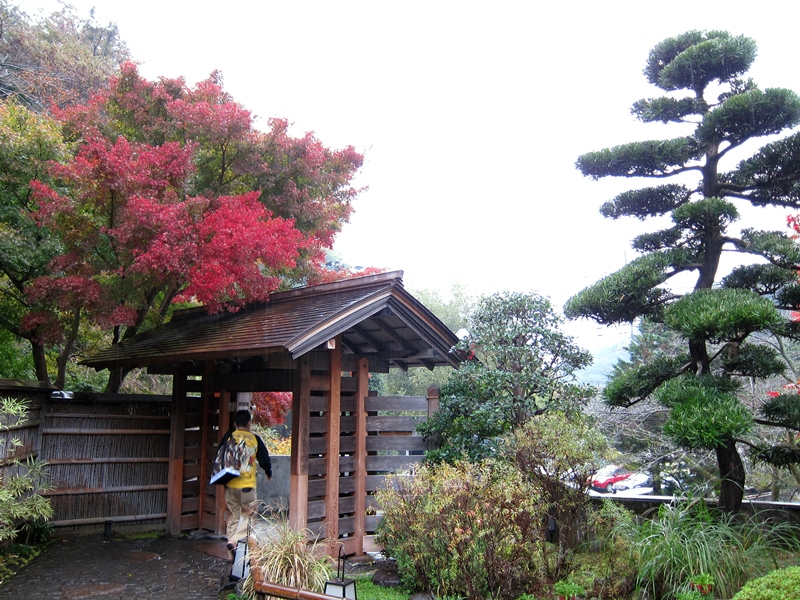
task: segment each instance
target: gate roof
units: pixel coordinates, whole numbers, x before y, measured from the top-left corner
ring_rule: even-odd
[[[99,369],[121,366],[140,367],[170,363],[219,359],[244,359],[277,351],[287,352],[295,359],[341,334],[344,353],[378,359],[396,367],[427,366],[458,365],[458,358],[451,350],[458,340],[454,333],[402,287],[402,270],[315,286],[310,286],[272,294],[269,302],[248,305],[236,312],[209,314],[202,307],[176,311],[168,323],[107,348],[84,360],[82,364]]]

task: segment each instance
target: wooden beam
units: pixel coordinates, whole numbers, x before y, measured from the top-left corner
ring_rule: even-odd
[[[186,373],[176,372],[173,377],[173,393],[170,428],[168,480],[166,530],[171,535],[179,535],[181,531],[181,521],[183,486],[184,444],[185,429],[186,387]]]
[[[75,413],[47,413],[47,417],[55,419],[62,418],[68,418],[95,419],[100,420],[104,419],[125,420],[157,420],[170,421],[170,415],[136,415],[114,414]]]
[[[200,488],[199,495],[200,501],[198,509],[200,516],[198,523],[198,530],[203,528],[204,499],[207,493],[206,489],[210,478],[209,468],[211,459],[208,455],[208,450],[211,444],[210,431],[211,427],[210,422],[210,411],[215,399],[215,393],[213,389],[210,385],[210,381],[216,369],[215,365],[213,361],[207,361],[205,367],[205,372],[203,377],[204,389],[202,396],[202,400],[200,432],[200,449],[199,472],[198,479],[200,483]]]
[[[262,371],[220,374],[214,375],[211,379],[211,387],[215,390],[226,390],[232,392],[246,391],[277,392],[287,392],[292,390],[294,369],[267,369]]]
[[[359,324],[354,324],[350,329],[359,335],[365,340],[367,345],[373,348],[378,352],[391,352],[391,347],[386,345],[375,338],[373,334],[365,330],[365,328]]]
[[[71,495],[90,494],[111,493],[134,492],[154,491],[168,489],[167,484],[158,484],[156,485],[124,486],[93,488],[63,488],[40,491],[39,494],[46,497],[55,496]]]
[[[292,416],[292,438],[290,464],[290,479],[289,524],[297,531],[304,531],[307,527],[308,493],[308,472],[310,417],[310,387],[311,375],[309,358],[306,353],[298,359],[298,368],[295,374],[295,381],[293,387]]]
[[[409,341],[403,338],[392,328],[387,326],[379,318],[374,318],[370,321],[375,324],[378,328],[397,343],[405,350],[411,351],[415,350],[413,346],[408,346]]]
[[[220,392],[218,409],[219,411],[219,422],[216,443],[217,448],[222,438],[230,428],[230,409],[231,393],[227,391]],[[227,509],[224,496],[224,491],[225,487],[217,484],[214,498],[216,522],[216,533],[221,535],[226,533],[226,515],[225,513]]]
[[[329,351],[330,358],[328,375],[329,379],[328,405],[327,416],[326,457],[327,461],[326,468],[325,519],[326,538],[330,541],[338,539],[339,487],[340,428],[341,410],[341,361],[342,351],[340,334],[334,341],[334,348]]]
[[[102,524],[111,521],[115,523],[127,523],[137,521],[153,520],[164,519],[167,515],[164,513],[155,513],[153,514],[111,517],[107,516],[96,518],[90,518],[63,520],[49,521],[53,526],[60,527],[82,525]]]
[[[84,464],[125,464],[148,463],[154,463],[167,462],[170,460],[166,457],[92,457],[90,458],[76,458],[54,459],[48,459],[46,464],[51,465]]]
[[[390,372],[390,365],[388,360],[383,360],[377,359],[373,354],[369,358],[369,364],[370,372],[375,373],[386,373]],[[351,354],[345,354],[343,357],[343,371],[348,372],[354,372],[358,371],[358,361],[361,355]]]
[[[435,413],[439,410],[440,394],[440,388],[433,387],[428,389],[427,395],[428,399],[428,419],[432,418]],[[438,434],[428,439],[428,449],[430,450],[436,447],[439,444],[440,438]]]
[[[429,371],[433,371],[433,370],[436,365],[429,360],[422,358],[421,357],[420,361],[424,367],[425,366]]]
[[[44,435],[115,435],[119,434],[126,435],[171,435],[171,429],[126,429],[122,428],[108,429],[78,428],[43,428],[40,432]]]
[[[368,341],[365,335],[360,334],[353,325],[344,335],[350,334],[347,338],[343,338],[343,343],[355,354],[361,355],[366,354],[377,354],[379,350]],[[353,333],[357,334],[358,337],[363,339],[364,341],[359,341]]]
[[[341,342],[343,350],[347,350],[349,353],[354,354],[358,354],[359,352],[357,347],[353,346],[351,346],[342,336],[342,342]]]
[[[355,489],[355,519],[354,536],[356,547],[353,552],[359,556],[364,554],[365,519],[366,505],[366,459],[367,455],[366,446],[366,437],[367,439],[365,400],[369,392],[369,360],[365,358],[360,358],[357,372],[358,384],[358,390],[356,396],[356,429],[355,476],[356,480]]]

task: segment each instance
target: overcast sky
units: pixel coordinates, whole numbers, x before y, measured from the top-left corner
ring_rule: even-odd
[[[357,184],[370,187],[355,203],[355,213],[334,248],[350,264],[404,270],[406,288],[448,290],[454,282],[466,284],[477,295],[503,290],[536,291],[550,297],[558,308],[573,294],[635,257],[628,242],[642,225],[637,221],[612,222],[599,216],[598,206],[621,191],[645,182],[614,180],[595,182],[583,178],[573,167],[578,154],[626,142],[674,135],[661,126],[638,124],[628,112],[633,101],[659,94],[641,75],[649,49],[661,40],[693,29],[721,29],[755,38],[760,52],[750,75],[763,87],[786,87],[800,92],[800,39],[797,29],[800,6],[788,1],[559,2],[477,2],[299,1],[73,0],[81,17],[94,5],[99,22],[115,21],[145,77],[184,76],[191,84],[220,69],[227,92],[264,121],[272,116],[289,118],[297,135],[312,130],[329,147],[355,146],[367,156]],[[589,350],[612,342],[614,334],[596,326],[573,330]],[[54,0],[27,0],[21,5],[30,13],[59,6]],[[775,211],[763,227],[783,229],[786,211]]]

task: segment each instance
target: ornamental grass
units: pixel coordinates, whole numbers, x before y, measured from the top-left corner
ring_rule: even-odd
[[[255,597],[255,573],[259,572],[264,580],[283,586],[308,590],[320,593],[324,592],[325,582],[331,578],[333,570],[332,559],[325,553],[326,547],[307,530],[300,533],[293,529],[286,518],[268,519],[260,517],[251,531],[249,552],[251,571],[243,587],[243,591],[250,597]]]

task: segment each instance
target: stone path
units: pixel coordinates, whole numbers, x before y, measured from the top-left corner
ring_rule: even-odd
[[[157,538],[137,539],[124,538],[107,541],[101,535],[81,536],[68,536],[60,535],[43,553],[0,586],[0,600],[18,600],[22,598],[34,598],[44,600],[77,600],[86,598],[127,599],[215,600],[228,596],[221,586],[227,582],[231,567],[224,541],[204,538],[162,536]]]

